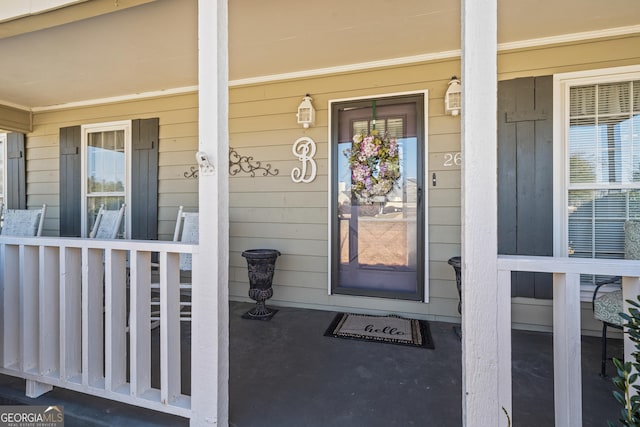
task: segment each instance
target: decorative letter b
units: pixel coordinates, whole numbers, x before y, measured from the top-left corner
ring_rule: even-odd
[[[313,157],[316,152],[316,144],[310,137],[301,137],[294,142],[292,149],[293,155],[297,157],[302,163],[301,168],[293,168],[291,175],[292,182],[298,183],[302,182],[309,183],[315,179],[316,175],[316,163]]]

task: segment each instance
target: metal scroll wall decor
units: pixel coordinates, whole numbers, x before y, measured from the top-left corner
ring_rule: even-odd
[[[279,173],[278,169],[271,170],[271,165],[269,164],[262,165],[261,161],[256,161],[250,156],[242,156],[234,149],[230,147],[229,158],[229,174],[232,176],[242,173],[250,174],[252,177],[256,177],[256,171],[261,171],[263,176],[269,176],[267,175],[275,176]]]
[[[295,141],[292,147],[293,156],[294,154],[302,164],[300,168],[294,168],[291,173],[291,178],[294,183],[310,183],[315,179],[317,171],[316,161],[313,158],[316,152],[316,144],[314,140],[308,137],[301,137]]]
[[[197,166],[191,166],[189,171],[185,172],[184,172],[183,176],[188,179],[198,179],[199,175],[199,171]]]
[[[310,183],[316,178],[317,170],[317,166],[313,157],[316,152],[316,144],[310,137],[302,137],[295,141],[292,150],[293,153],[302,164],[300,168],[294,168],[291,173],[291,178],[294,183]],[[271,164],[262,165],[262,162],[254,160],[252,156],[242,156],[234,149],[230,147],[229,156],[229,173],[231,177],[243,173],[255,177],[257,171],[261,171],[263,176],[275,176],[279,174],[279,169],[272,169]],[[189,170],[183,173],[184,178],[196,180],[199,178],[199,170],[197,166],[190,166]]]
[[[271,165],[267,164],[263,167],[260,161],[254,161],[252,156],[240,156],[235,149],[230,148],[229,155],[229,175],[234,176],[240,173],[245,173],[249,174],[254,178],[256,171],[262,171],[263,177],[268,175],[275,176],[280,172],[276,169],[271,170]],[[193,179],[195,180],[199,178],[199,168],[196,166],[191,166],[188,171],[183,173],[184,178],[189,179]]]

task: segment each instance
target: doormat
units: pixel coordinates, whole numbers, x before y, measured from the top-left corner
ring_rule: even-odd
[[[324,335],[334,337],[359,340],[379,342],[434,349],[435,347],[432,339],[428,322],[420,320],[408,319],[396,315],[382,316],[364,315],[360,314],[338,313],[328,328]]]

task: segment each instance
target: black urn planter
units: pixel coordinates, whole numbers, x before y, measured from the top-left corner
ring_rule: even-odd
[[[458,312],[461,314],[461,256],[456,256],[448,259],[448,264],[452,266],[454,269],[456,277],[456,281],[457,289],[459,296]]]
[[[272,282],[274,273],[276,260],[281,254],[278,250],[270,249],[252,249],[243,252],[242,256],[246,258],[248,269],[248,275],[250,284],[250,288],[248,294],[250,298],[256,301],[256,307],[242,315],[243,318],[257,320],[270,320],[278,310],[266,308],[265,301],[273,296]]]
[[[459,297],[458,311],[461,315],[461,303],[462,299],[461,294],[461,285],[462,287],[461,274],[462,264],[460,256],[451,257],[448,261],[448,264],[452,266],[454,269],[456,277],[456,284]],[[456,325],[453,328],[457,336],[461,339],[462,335],[461,327]]]

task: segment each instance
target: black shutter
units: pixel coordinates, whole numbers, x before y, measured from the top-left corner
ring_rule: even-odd
[[[60,157],[60,236],[65,237],[81,237],[81,153],[81,126],[73,126],[60,129],[59,139]]]
[[[158,236],[158,172],[159,118],[141,119],[132,121],[132,163],[131,220],[131,239],[157,240]]]
[[[553,147],[552,141],[553,125],[553,85],[551,76],[502,81],[498,85],[498,253],[503,254],[552,256],[553,252]],[[512,276],[512,296],[552,299],[552,274],[514,272]]]
[[[7,187],[5,197],[5,208],[10,209],[26,209],[27,205],[26,190],[26,175],[25,152],[25,136],[21,133],[9,133],[7,136],[7,163],[6,167],[7,179]]]

